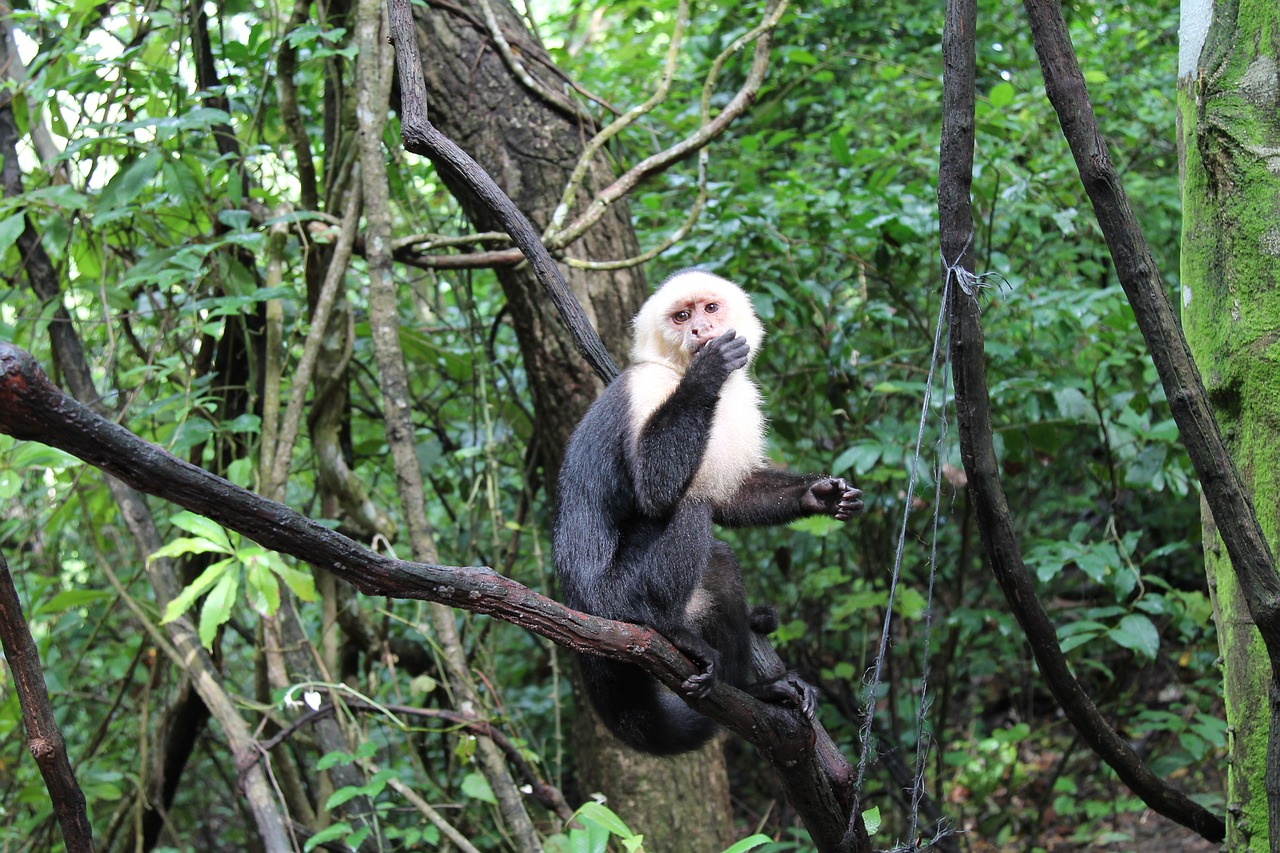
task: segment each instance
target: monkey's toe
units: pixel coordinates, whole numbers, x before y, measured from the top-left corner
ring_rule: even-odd
[[[706,670],[687,678],[682,684],[682,689],[692,698],[698,699],[705,698],[710,692],[718,679],[713,666],[709,666]]]
[[[816,714],[819,698],[817,689],[802,679],[792,674],[789,679],[793,688],[798,692],[798,708],[806,719],[812,724],[816,724]]]

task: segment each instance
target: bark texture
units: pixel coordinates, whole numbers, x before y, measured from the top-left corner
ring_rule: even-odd
[[[490,39],[477,3],[463,3],[414,8],[432,123],[478,161],[538,229],[545,229],[586,140],[596,132],[574,110],[556,107],[521,84]],[[599,790],[653,850],[719,851],[732,834],[726,774],[720,744],[678,759],[655,759],[624,749],[605,732],[582,699],[578,714],[590,723],[574,726],[577,794],[580,800]],[[553,489],[563,450],[574,427],[601,389],[527,265],[498,269],[529,379],[537,418],[537,454],[546,484]],[[616,361],[623,364],[630,341],[630,320],[646,296],[645,280],[639,270],[597,272],[561,267],[567,281]],[[600,223],[568,249],[575,256],[598,261],[632,257],[639,251],[625,203],[613,204]],[[542,49],[507,2],[490,3],[506,40],[517,46],[526,70],[554,92],[564,92],[564,81],[553,74]],[[476,229],[483,231],[502,230],[486,210],[458,186],[450,186]],[[597,158],[580,198],[609,183],[613,173],[603,158]]]
[[[1280,7],[1270,0],[1215,3],[1207,37],[1193,70],[1179,81],[1180,142],[1183,167],[1182,314],[1187,336],[1228,447],[1251,495],[1266,540],[1275,553],[1280,522],[1280,229],[1280,38]],[[1244,590],[1225,549],[1219,523],[1206,505],[1203,510],[1205,555],[1224,665],[1224,689],[1229,734],[1227,850],[1267,850],[1279,837],[1280,768],[1277,764],[1274,673]]]
[[[538,229],[545,228],[586,139],[596,131],[527,90],[509,70],[485,31],[480,11],[473,2],[414,8],[432,122],[481,164]],[[528,268],[509,267],[498,270],[521,346],[544,439],[540,457],[548,474],[557,472],[563,445],[601,387],[584,363]],[[592,272],[565,268],[565,277],[615,359],[621,364],[629,348],[630,320],[646,296],[646,285],[641,271]],[[618,203],[597,226],[569,249],[577,256],[601,260],[631,257],[639,252],[626,204]],[[563,91],[563,83],[530,55],[541,50],[507,2],[490,3],[507,40],[520,44],[528,71],[553,90]],[[481,231],[502,230],[486,211],[457,187],[451,187],[474,225]],[[613,173],[599,160],[587,177],[588,191],[608,183]]]

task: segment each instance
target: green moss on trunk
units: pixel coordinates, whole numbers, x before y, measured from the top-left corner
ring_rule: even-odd
[[[1280,120],[1277,61],[1280,8],[1271,0],[1218,4],[1197,74],[1179,81],[1180,140],[1183,156],[1182,307],[1186,333],[1227,442],[1246,483],[1273,551],[1277,550],[1278,508],[1280,504]],[[1206,566],[1214,598],[1224,669],[1224,690],[1230,734],[1227,851],[1269,849],[1265,779],[1269,717],[1270,665],[1208,511],[1204,513]]]

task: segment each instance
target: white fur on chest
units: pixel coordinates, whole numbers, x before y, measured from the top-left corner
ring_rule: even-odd
[[[719,504],[728,503],[748,475],[764,463],[765,422],[759,390],[743,369],[732,373],[722,387],[704,456],[686,496]],[[629,368],[627,378],[630,394],[632,435],[637,435],[657,408],[671,396],[681,380],[681,374],[665,364],[646,362]]]

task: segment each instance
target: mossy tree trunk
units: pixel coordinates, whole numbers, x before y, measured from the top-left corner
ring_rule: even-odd
[[[1178,95],[1181,155],[1183,164],[1182,304],[1184,326],[1224,435],[1244,479],[1253,491],[1253,503],[1273,552],[1277,551],[1280,516],[1280,6],[1273,0],[1184,0]],[[1268,850],[1270,835],[1265,787],[1271,676],[1269,662],[1208,508],[1203,511],[1206,565],[1220,639],[1229,737],[1227,851]]]

